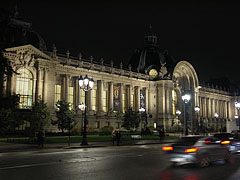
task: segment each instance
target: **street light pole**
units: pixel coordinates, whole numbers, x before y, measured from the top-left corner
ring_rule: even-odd
[[[198,127],[201,127],[201,124],[199,122],[199,116],[198,116],[200,111],[200,107],[199,106],[195,106],[194,111],[195,109],[196,115],[196,116]]]
[[[237,109],[237,114],[238,118],[236,119],[238,119],[238,123],[239,129],[240,131],[240,126],[239,117],[240,103],[239,102],[235,102],[235,106]]]
[[[92,89],[94,84],[94,80],[92,78],[88,78],[87,74],[83,79],[81,75],[80,74],[79,81],[79,85],[80,89],[83,89],[85,93],[85,105],[84,122],[83,135],[81,145],[88,145],[87,138],[87,132],[86,128],[87,124],[87,97],[88,91]]]
[[[190,101],[191,97],[191,95],[189,94],[184,93],[186,94],[182,95],[182,99],[184,103],[184,135],[188,135],[188,130],[186,118],[185,105]]]

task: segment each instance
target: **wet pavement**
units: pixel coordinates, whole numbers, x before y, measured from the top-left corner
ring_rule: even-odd
[[[112,141],[109,141],[105,142],[88,142],[88,145],[81,145],[81,143],[70,143],[70,146],[68,143],[52,144],[44,144],[44,148],[42,148],[35,144],[22,144],[10,143],[6,143],[0,142],[0,153],[12,152],[31,151],[42,150],[65,149],[84,148],[93,148],[102,147],[113,146],[117,146],[116,143],[113,145]],[[174,141],[175,140],[132,140],[130,141],[126,141],[120,142],[120,146],[138,145],[157,144],[170,143]]]

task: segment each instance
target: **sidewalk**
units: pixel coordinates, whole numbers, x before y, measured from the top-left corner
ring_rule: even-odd
[[[10,143],[6,143],[0,142],[0,153],[15,152],[35,151],[44,150],[58,150],[83,148],[93,148],[102,147],[113,146],[112,141],[107,141],[109,142],[89,142],[88,145],[82,146],[81,147],[81,143],[71,143],[69,147],[68,144],[69,143],[59,144],[45,144],[43,149],[41,149],[38,145],[32,144],[22,144]],[[166,140],[168,141],[162,140],[164,141],[156,140],[133,140],[131,141],[124,141],[120,143],[120,146],[136,145],[140,145],[157,144],[170,143],[174,141],[172,140]]]

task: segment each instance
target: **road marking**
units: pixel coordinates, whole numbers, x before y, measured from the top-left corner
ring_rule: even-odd
[[[0,166],[0,170],[16,169],[21,168],[35,167],[38,166],[50,165],[62,163],[77,163],[82,162],[93,161],[97,159],[90,157],[82,157],[84,158],[80,158],[71,160],[60,160],[56,162],[39,163],[37,164],[28,164],[15,166],[1,167]]]
[[[14,166],[4,167],[0,167],[0,170],[14,169],[21,168],[32,167],[46,165],[55,164],[58,162],[54,162],[50,163],[45,163],[31,164],[22,165]]]

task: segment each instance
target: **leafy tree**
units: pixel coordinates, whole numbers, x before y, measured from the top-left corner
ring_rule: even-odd
[[[0,97],[3,97],[3,82],[5,81],[4,77],[7,76],[12,76],[13,73],[16,73],[13,69],[9,60],[3,56],[3,53],[6,51],[1,49],[0,50]]]
[[[124,116],[123,117],[123,122],[122,127],[123,127],[128,130],[132,129],[135,130],[139,127],[140,119],[138,114],[131,109],[133,108],[131,108],[126,111]]]
[[[18,116],[17,108],[19,103],[19,95],[11,95],[9,96],[0,98],[0,134],[6,134],[16,130],[16,128],[23,124],[23,123],[22,119]]]
[[[51,122],[50,110],[49,109],[47,106],[47,103],[46,103],[41,99],[40,98],[33,104],[31,112],[28,118],[28,119],[30,123],[30,131],[33,136],[36,132],[38,132],[42,129],[47,125],[47,123]]]
[[[64,132],[64,130],[71,130],[76,124],[75,120],[74,120],[76,113],[77,112],[73,109],[72,109],[70,104],[64,101],[58,101],[56,104],[57,108],[58,108],[56,112],[57,120],[53,121],[52,122],[53,125],[58,125],[58,129],[62,131],[63,134]]]

